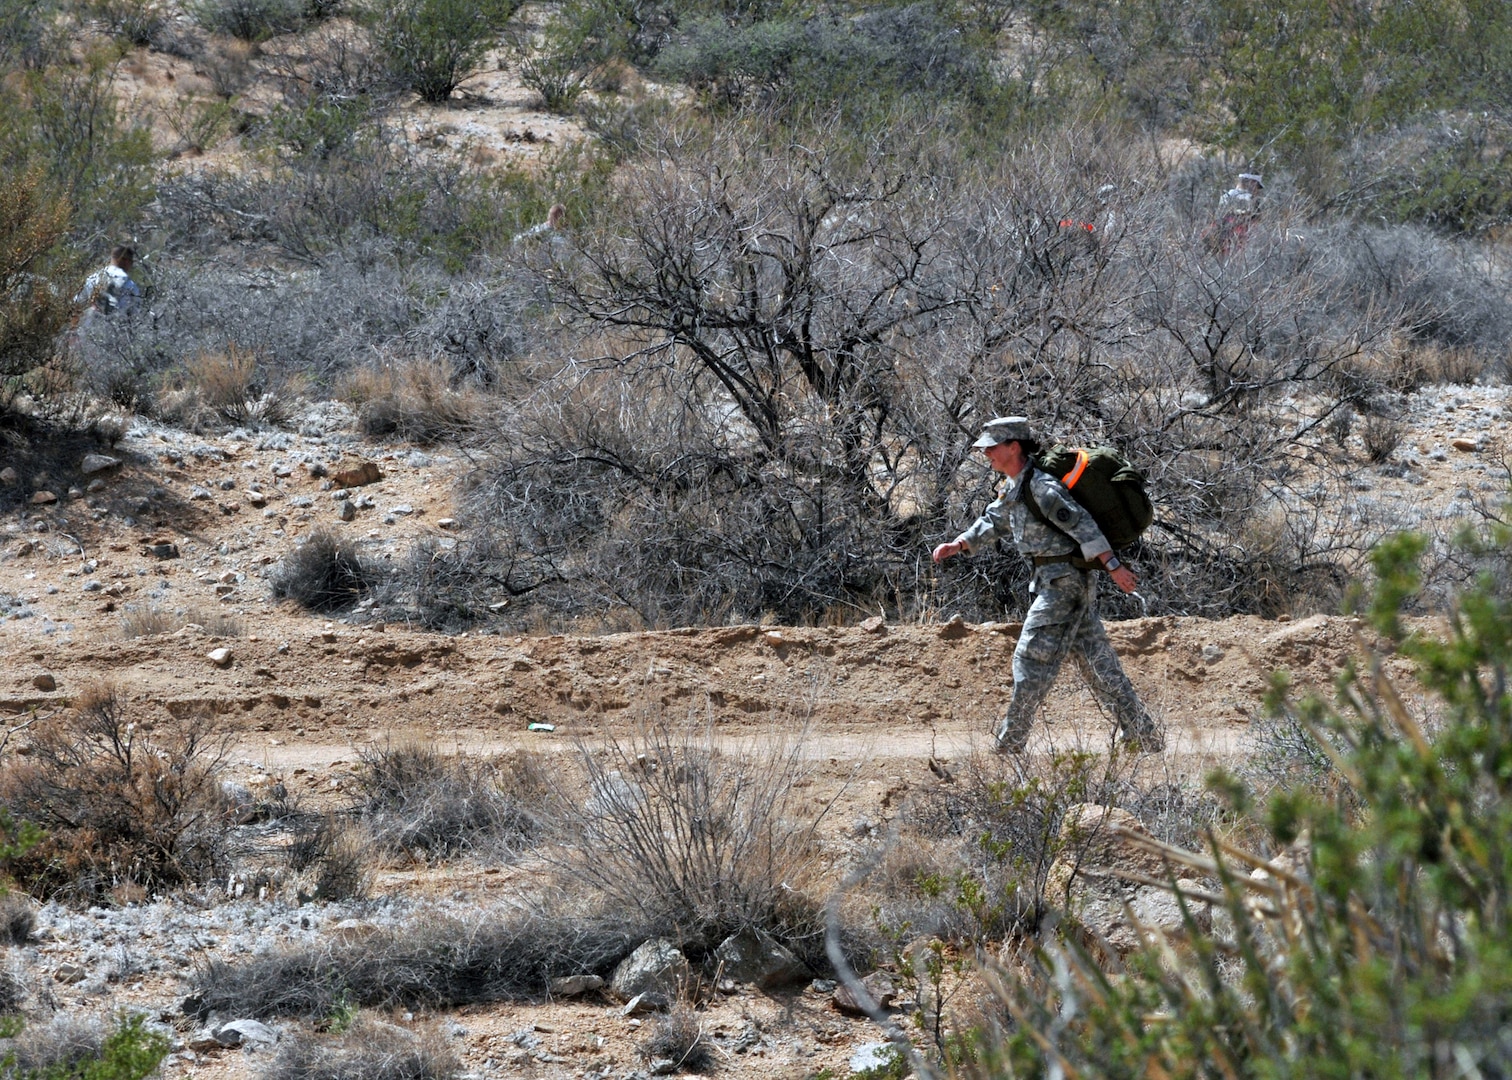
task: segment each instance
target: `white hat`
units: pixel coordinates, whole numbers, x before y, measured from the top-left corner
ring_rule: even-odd
[[[1238,174],[1238,181],[1253,181],[1257,187],[1263,188],[1264,186],[1261,174],[1248,172]]]

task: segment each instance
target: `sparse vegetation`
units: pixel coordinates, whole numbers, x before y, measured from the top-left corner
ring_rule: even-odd
[[[355,603],[377,582],[377,573],[359,551],[355,543],[328,529],[316,529],[286,559],[272,580],[274,597],[292,599],[311,610],[334,611]]]
[[[121,1015],[110,1029],[100,1022],[64,1016],[56,1017],[49,1023],[26,1028],[12,1039],[0,1039],[0,1077],[11,1080],[143,1080],[155,1072],[170,1049],[168,1037],[147,1027],[145,1015]]]
[[[28,850],[6,856],[2,868],[23,887],[40,895],[104,901],[117,889],[157,891],[178,885],[219,879],[225,868],[225,837],[219,826],[220,803],[217,776],[223,759],[224,741],[208,718],[195,718],[146,730],[129,719],[124,700],[111,687],[95,687],[77,697],[70,712],[30,729],[30,753],[0,762],[0,799],[18,819],[42,830],[41,840]]]
[[[258,1073],[260,1080],[451,1080],[462,1072],[459,1062],[437,1037],[416,1034],[373,1018],[364,1017],[340,1034],[326,1035],[301,1033],[284,1041],[271,1062]]]
[[[521,0],[379,0],[370,9],[371,26],[378,49],[394,82],[429,103],[444,103],[462,82],[473,73],[485,50],[492,44],[519,7]]]
[[[709,1041],[704,1036],[698,1015],[688,1004],[679,1002],[655,1021],[650,1035],[641,1045],[642,1056],[649,1062],[671,1062],[672,1072],[701,1074],[712,1071],[716,1063]]]

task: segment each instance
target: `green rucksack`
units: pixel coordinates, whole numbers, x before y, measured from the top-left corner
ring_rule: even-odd
[[[1057,444],[1038,456],[1034,466],[1059,480],[1069,491],[1078,504],[1090,514],[1113,549],[1124,548],[1136,541],[1153,521],[1153,507],[1145,488],[1145,477],[1115,448],[1103,446],[1082,450]],[[1031,496],[1024,495],[1025,507],[1042,523],[1055,527]],[[1027,481],[1019,490],[1028,492]]]

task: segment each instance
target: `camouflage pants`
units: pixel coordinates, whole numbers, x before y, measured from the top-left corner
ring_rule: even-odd
[[[1096,574],[1052,566],[1036,572],[1035,597],[1021,630],[1012,661],[1014,683],[1010,703],[996,733],[1000,750],[1020,753],[1027,742],[1033,721],[1068,653],[1072,655],[1099,702],[1114,716],[1126,738],[1154,738],[1155,726],[1127,677],[1108,638],[1097,611],[1097,585]]]

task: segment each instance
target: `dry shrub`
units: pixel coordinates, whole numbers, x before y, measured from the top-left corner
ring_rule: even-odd
[[[1380,464],[1388,461],[1400,445],[1406,433],[1406,423],[1397,417],[1376,413],[1372,413],[1365,416],[1360,426],[1360,435],[1367,458],[1371,463]]]
[[[200,1014],[322,1019],[343,1003],[375,1008],[403,1005],[437,1008],[489,1002],[544,999],[552,977],[588,973],[606,975],[647,935],[630,926],[619,912],[577,911],[566,896],[533,910],[516,903],[505,909],[476,911],[464,919],[421,910],[412,922],[384,929],[358,940],[259,955],[234,962],[213,961],[195,975],[193,996]]]
[[[332,814],[323,814],[298,821],[285,853],[289,868],[306,879],[295,887],[300,898],[331,901],[366,897],[369,885],[366,838],[343,818]]]
[[[0,892],[0,943],[18,945],[22,945],[28,942],[35,927],[35,913],[28,897],[12,892]]]
[[[801,756],[802,732],[789,741],[773,733],[733,756],[714,749],[710,732],[661,726],[645,729],[627,742],[609,735],[603,748],[578,747],[590,792],[586,802],[562,793],[559,810],[566,840],[559,863],[568,881],[629,914],[650,933],[676,939],[697,960],[730,934],[754,925],[808,954],[816,956],[822,935],[817,908],[809,893],[823,888],[825,864],[817,831],[834,799],[817,808],[806,805],[804,781],[814,766]]]
[[[22,979],[13,971],[0,968],[0,1017],[11,1016],[20,1012],[27,996],[27,989]]]
[[[378,847],[387,854],[416,858],[446,857],[466,852],[484,852],[506,856],[535,841],[537,833],[536,811],[545,793],[545,784],[532,757],[520,756],[504,761],[473,761],[461,756],[445,756],[428,747],[410,745],[372,747],[362,752],[362,768],[355,781],[362,800],[356,808]]]
[[[292,402],[286,387],[275,381],[253,352],[232,345],[221,351],[206,351],[185,362],[182,378],[176,392],[160,396],[157,409],[165,419],[194,419],[196,414],[206,414],[238,426],[275,425],[286,423],[290,418]]]
[[[39,845],[9,860],[7,868],[18,883],[39,895],[101,901],[118,888],[135,886],[153,892],[183,884],[219,879],[225,868],[226,854],[218,779],[227,743],[211,718],[199,717],[153,726],[129,722],[123,699],[108,685],[84,690],[71,711],[32,728],[29,754],[8,761],[0,775],[0,799],[18,819],[34,823],[45,833]]]
[[[197,625],[210,636],[216,638],[241,638],[245,632],[242,623],[232,614],[212,609],[190,608],[179,614],[167,612],[153,604],[128,605],[121,620],[120,633],[123,638],[130,639],[174,632],[188,625]]]
[[[709,1041],[703,1038],[702,1029],[695,1011],[685,1003],[678,1003],[655,1022],[650,1036],[641,1044],[640,1052],[648,1062],[671,1061],[673,1073],[703,1073],[713,1070],[715,1059]]]
[[[287,556],[271,582],[274,597],[293,599],[306,608],[321,611],[334,611],[354,603],[376,583],[379,574],[360,553],[355,543],[331,530],[322,528],[315,530]]]
[[[458,1059],[440,1040],[432,1035],[421,1035],[369,1018],[359,1018],[350,1028],[336,1036],[301,1032],[282,1042],[276,1055],[258,1074],[260,1080],[449,1080],[462,1072]]]
[[[89,1076],[81,1067],[100,1058],[105,1047],[107,1032],[97,1019],[59,1013],[50,1018],[47,1022],[28,1025],[6,1048],[13,1057],[7,1064],[5,1077],[62,1076]]]
[[[418,360],[396,365],[358,369],[348,376],[341,395],[358,413],[360,430],[370,438],[396,437],[418,443],[432,443],[458,440],[476,430],[488,407],[487,397],[473,385],[452,386],[455,380],[445,364]]]

